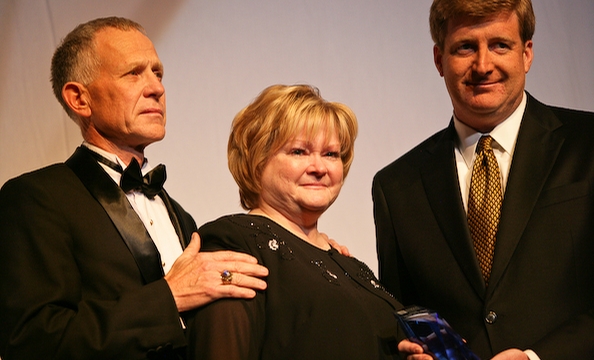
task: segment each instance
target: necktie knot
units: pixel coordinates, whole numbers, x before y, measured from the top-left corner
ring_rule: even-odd
[[[493,138],[492,137],[487,135],[488,136],[482,136],[479,140],[478,144],[477,145],[476,152],[479,153],[483,151],[491,151],[493,150],[492,145]]]
[[[145,175],[142,176],[141,170],[137,161],[134,157],[127,168],[123,171],[120,183],[120,186],[125,193],[132,191],[139,191],[145,194],[149,199],[153,199],[155,195],[159,194],[163,188],[163,185],[166,179],[166,174],[165,165],[161,164],[156,167]]]

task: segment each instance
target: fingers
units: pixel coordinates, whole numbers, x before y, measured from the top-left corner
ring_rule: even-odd
[[[219,250],[221,251],[207,252],[203,252],[203,254],[210,254],[213,260],[218,261],[236,261],[257,264],[257,259],[249,254],[238,252],[226,250]]]
[[[194,256],[199,252],[201,245],[200,237],[198,233],[194,232],[192,235],[190,243],[188,245],[184,251],[184,253],[188,252],[188,255],[193,256]]]
[[[251,276],[246,275],[241,273],[230,271],[233,275],[230,282],[225,282],[221,280],[221,286],[225,286],[228,287],[232,286],[256,290],[265,290],[268,284],[263,280],[259,278]],[[226,291],[223,288],[222,291]],[[255,292],[253,294],[255,297]]]
[[[180,257],[184,257],[186,262],[195,262],[209,264],[204,266],[210,269],[214,269],[219,272],[226,270],[237,272],[250,276],[260,277],[264,277],[268,275],[268,270],[264,267],[258,264],[257,259],[249,254],[226,250],[210,252],[199,252],[201,245],[200,235],[194,231],[190,242]]]
[[[433,360],[433,357],[429,355],[425,354],[416,354],[412,355],[409,355],[405,358],[408,360]]]
[[[328,239],[327,241],[330,245],[330,246],[334,248],[340,253],[345,256],[351,256],[349,249],[345,246],[339,244],[339,243],[332,239]]]
[[[524,351],[517,349],[508,349],[498,354],[491,359],[494,360],[529,360],[530,358]]]
[[[341,254],[345,256],[351,256],[350,252],[346,246],[341,245],[336,241],[334,239],[330,239],[325,233],[320,233],[320,235],[331,247],[335,249]]]
[[[406,355],[406,360],[433,360],[432,356],[423,353],[424,351],[422,347],[418,344],[412,342],[408,340],[402,340],[398,345],[398,350]]]
[[[398,345],[398,350],[402,352],[414,354],[417,353],[423,353],[423,349],[419,344],[412,342],[408,340],[402,340]]]
[[[203,262],[210,261],[211,265],[210,268],[220,272],[226,270],[250,276],[259,277],[264,277],[268,276],[268,269],[261,265],[259,265],[256,258],[248,254],[229,251],[218,251],[214,252],[203,252],[196,255],[201,257]]]
[[[266,282],[261,278],[268,276],[268,269],[258,263],[256,258],[248,254],[231,251],[200,252],[201,242],[198,234],[194,233],[190,242],[182,254],[175,262],[165,278],[170,288],[179,311],[185,311],[199,307],[221,298],[254,298],[257,291],[265,290],[267,286]],[[232,273],[230,281],[223,281],[222,274],[225,270]]]
[[[228,251],[220,251],[216,252],[202,252],[195,255],[193,261],[202,265],[196,271],[201,272],[205,275],[209,273],[208,278],[222,286],[227,286],[232,285],[238,287],[257,290],[262,290],[266,289],[266,282],[261,279],[267,277],[269,273],[267,268],[257,263],[256,258],[247,254]],[[231,281],[224,284],[222,277],[223,271],[229,271],[232,275]]]
[[[231,263],[205,261],[203,257],[204,253],[200,253],[191,259],[188,257],[180,263],[181,258],[176,262],[165,278],[169,286],[179,311],[181,312],[200,307],[220,298],[244,298],[249,299],[255,297],[257,291],[266,289],[266,282],[261,279],[231,270],[237,268]],[[221,272],[226,269],[232,273],[231,282],[223,282]],[[252,264],[247,264],[255,267],[260,265]],[[264,271],[267,275],[267,269],[262,267]]]
[[[218,291],[227,294],[231,293],[235,294],[236,288],[241,288],[255,290],[265,290],[267,286],[265,280],[236,271],[227,268],[221,271],[212,270],[202,274],[204,274],[204,279],[210,283]],[[249,292],[245,292],[243,296],[250,293],[251,297],[255,296],[255,291],[254,290]],[[225,280],[226,274],[224,274],[225,270],[231,274],[226,278],[231,280]]]
[[[232,262],[223,262],[225,269],[241,274],[246,275],[249,277],[266,277],[269,273],[267,268],[261,265],[249,263],[234,261]]]
[[[216,288],[216,290],[213,294],[213,299],[215,300],[223,298],[250,299],[255,298],[257,294],[257,290],[250,288],[233,285],[221,285]]]

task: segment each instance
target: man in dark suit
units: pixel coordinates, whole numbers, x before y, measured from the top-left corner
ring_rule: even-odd
[[[497,359],[591,359],[594,355],[594,152],[594,114],[544,105],[524,91],[525,78],[533,59],[532,38],[535,22],[531,1],[435,0],[431,8],[430,21],[435,64],[447,87],[453,106],[453,116],[448,127],[434,135],[376,174],[373,184],[373,194],[380,281],[405,305],[418,304],[437,310],[468,342],[472,350],[485,359],[499,353]],[[498,180],[489,182],[504,200],[492,200],[494,224],[490,256],[481,250],[483,236],[474,231],[476,211],[481,206],[472,189],[474,181],[473,169],[486,168]],[[413,359],[430,359],[418,345],[404,340],[399,347]],[[486,160],[475,163],[477,143],[485,135],[485,139],[478,152],[495,156],[496,165]]]
[[[250,298],[267,285],[261,278],[268,274],[251,256],[231,252],[199,253],[200,244],[194,219],[160,188],[165,180],[164,167],[158,166],[149,173],[152,167],[144,156],[144,147],[165,137],[165,91],[161,82],[163,67],[151,42],[140,25],[123,18],[102,18],[80,25],[66,37],[56,51],[52,60],[52,81],[55,95],[73,120],[80,126],[84,142],[65,163],[50,166],[8,181],[0,191],[0,356],[4,359],[96,359],[183,358],[186,343],[183,317],[185,312],[222,297]]]

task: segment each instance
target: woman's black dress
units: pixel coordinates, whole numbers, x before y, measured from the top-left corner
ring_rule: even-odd
[[[199,228],[203,250],[229,249],[252,254],[263,265],[269,269],[268,290],[259,292],[253,300],[222,299],[196,311],[188,326],[190,358],[195,359],[390,359],[398,358],[396,348],[398,341],[402,339],[393,312],[403,306],[384,290],[370,269],[363,263],[353,258],[341,255],[335,250],[324,251],[300,239],[270,219],[255,215],[238,214],[223,217]]]

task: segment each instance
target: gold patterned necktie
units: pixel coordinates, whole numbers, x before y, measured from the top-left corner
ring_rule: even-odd
[[[502,199],[500,172],[491,144],[492,136],[482,136],[478,143],[472,173],[468,204],[468,223],[474,246],[484,280],[488,284],[491,271],[497,231],[499,222]]]

